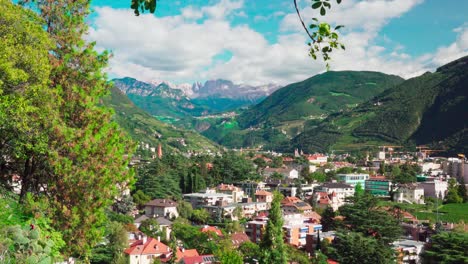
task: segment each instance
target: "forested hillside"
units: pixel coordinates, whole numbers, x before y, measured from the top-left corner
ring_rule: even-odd
[[[464,57],[437,69],[435,73],[426,73],[418,77],[410,79],[393,88],[386,91],[358,107],[344,112],[331,115],[320,124],[310,123],[306,124],[306,131],[293,140],[294,146],[310,151],[327,151],[333,149],[358,149],[366,145],[385,143],[413,144],[430,144],[450,152],[466,151],[467,146],[468,106],[468,57]]]
[[[163,146],[164,151],[214,151],[218,148],[212,142],[195,132],[176,128],[163,122],[158,120],[136,106],[125,94],[115,87],[112,87],[110,95],[103,99],[105,106],[112,107],[115,111],[114,120],[137,142],[146,143],[155,148],[160,142]]]
[[[276,124],[283,122],[301,119],[314,119],[318,118],[322,115],[327,115],[331,113],[355,107],[358,104],[367,100],[389,88],[404,81],[401,77],[375,72],[355,72],[351,71],[333,72],[332,71],[314,76],[304,81],[292,84],[278,90],[259,104],[253,107],[239,116],[238,120],[242,128],[259,125],[263,123]]]

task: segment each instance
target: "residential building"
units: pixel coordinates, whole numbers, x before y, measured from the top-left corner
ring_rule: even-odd
[[[129,264],[149,264],[153,263],[155,259],[166,258],[170,257],[172,253],[169,247],[158,240],[150,237],[142,236],[141,238],[130,245],[130,247],[124,250],[125,254],[129,255]]]
[[[299,177],[299,173],[296,169],[292,168],[265,168],[263,171],[263,176],[266,177],[271,177],[274,173],[280,174],[286,179],[296,179]]]
[[[456,177],[458,181],[461,181],[462,177],[466,184],[468,184],[468,162],[463,159],[454,158],[450,158],[446,160],[448,161],[443,162],[442,165],[443,172],[453,177]]]
[[[427,197],[431,197],[435,198],[444,199],[448,189],[448,182],[444,180],[438,180],[436,179],[432,181],[420,182],[418,184],[419,186],[424,189],[424,195]]]
[[[155,199],[145,204],[145,215],[149,217],[157,217],[161,216],[169,218],[178,217],[177,204],[178,203],[170,199]]]
[[[314,254],[315,251],[317,247],[317,244],[325,239],[326,240],[327,240],[331,243],[334,239],[336,236],[336,232],[334,231],[330,231],[324,232],[320,231],[316,231],[316,232],[309,234],[307,234],[306,238],[306,242],[305,251],[310,254]]]
[[[233,199],[232,195],[228,194],[218,193],[214,190],[207,189],[205,192],[186,194],[183,195],[183,199],[188,202],[190,202],[193,208],[196,209],[204,207],[204,206],[225,205],[233,203]]]
[[[424,189],[417,184],[415,183],[409,183],[407,184],[403,184],[399,185],[397,190],[394,194],[394,201],[401,203],[406,202],[406,203],[410,203],[423,204],[424,202]]]
[[[300,214],[286,214],[282,217],[284,218],[283,230],[285,234],[284,238],[285,242],[289,244],[294,246],[299,247],[305,246],[306,242],[306,235],[321,230],[322,226],[320,224],[312,223],[310,222],[310,218],[304,216]],[[267,224],[268,219],[269,218],[265,216],[261,216],[256,218],[252,221],[247,222],[246,234],[247,234],[252,242],[256,243],[260,242],[262,236]]]
[[[361,185],[364,190],[366,180],[369,179],[369,174],[359,173],[352,173],[350,174],[337,174],[337,176],[339,180],[340,181],[350,185],[355,186],[358,184],[362,184]]]
[[[241,202],[244,197],[245,197],[244,192],[242,189],[233,185],[225,184],[219,184],[216,189],[217,193],[221,193],[228,194],[232,195],[233,201],[233,202],[237,203]]]
[[[329,194],[326,192],[315,192],[312,197],[312,201],[314,206],[318,208],[325,209],[330,206],[333,210],[333,211],[337,211],[339,207],[345,204],[345,201],[338,198],[335,192],[331,192],[333,193]]]
[[[393,242],[393,247],[397,252],[397,263],[406,264],[418,264],[422,263],[422,260],[421,255],[423,252],[425,243],[423,242],[412,240],[400,240]]]
[[[375,177],[371,178],[370,178],[365,181],[365,190],[376,196],[378,196],[389,197],[391,188],[392,182],[384,177]]]
[[[325,155],[321,154],[311,154],[313,155],[308,155],[307,158],[309,162],[309,163],[314,164],[321,165],[327,163],[328,159],[329,158]]]
[[[312,212],[312,208],[311,205],[296,197],[285,197],[281,202],[281,207],[283,211],[284,214],[297,213],[302,214],[306,214]]]
[[[216,234],[218,236],[222,237],[223,235],[221,231],[221,230],[214,226],[204,225],[206,226],[203,226],[200,230],[201,232],[206,233],[210,232]]]
[[[237,248],[242,244],[246,242],[250,242],[250,238],[247,236],[245,232],[239,232],[232,234],[230,237],[232,244],[235,248]]]
[[[219,263],[214,255],[203,255],[199,256],[190,256],[184,257],[180,260],[179,264],[210,264]]]
[[[262,190],[257,190],[255,193],[255,197],[257,202],[264,202],[270,205],[273,200],[273,194],[270,192]]]
[[[176,263],[177,263],[182,260],[182,258],[188,257],[192,257],[199,256],[199,254],[197,250],[195,249],[186,249],[182,247],[177,247],[176,256]]]
[[[331,182],[327,182],[329,183],[324,183],[320,186],[316,188],[316,191],[323,192],[327,192],[325,193],[332,194],[334,191],[337,198],[343,201],[348,197],[354,196],[355,191],[354,187],[348,184],[343,183]]]

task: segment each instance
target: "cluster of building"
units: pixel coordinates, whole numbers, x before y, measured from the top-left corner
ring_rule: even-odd
[[[321,217],[313,209],[331,207],[334,211],[348,202],[348,198],[354,196],[357,186],[377,196],[390,198],[391,195],[394,201],[405,203],[424,203],[425,197],[430,197],[443,199],[447,193],[449,175],[468,180],[468,169],[466,162],[447,159],[440,162],[428,161],[418,161],[423,173],[417,177],[418,181],[405,184],[396,184],[384,176],[375,173],[381,162],[394,163],[403,161],[395,158],[371,161],[367,168],[360,169],[366,173],[342,173],[336,175],[336,180],[324,183],[313,182],[305,183],[299,181],[301,168],[294,164],[294,158],[283,157],[284,166],[280,168],[264,168],[263,173],[263,181],[257,182],[248,181],[229,184],[221,184],[214,188],[195,193],[183,194],[183,200],[191,204],[194,209],[205,209],[216,222],[227,219],[235,221],[244,218],[250,219],[245,225],[245,232],[232,234],[231,239],[236,247],[248,240],[258,244],[263,236],[268,220],[268,211],[273,200],[273,191],[279,191],[286,197],[280,202],[284,221],[283,227],[285,243],[303,249],[312,255],[322,239],[333,240],[335,236],[335,231],[322,232]],[[213,255],[201,255],[193,249],[177,248],[177,252],[173,252],[157,238],[147,238],[137,234],[125,253],[130,255],[130,263],[148,263],[157,257],[162,263],[166,262],[176,254],[177,263],[217,263]],[[407,220],[402,224],[405,231],[405,238],[394,242],[394,247],[398,254],[398,263],[420,263],[419,257],[430,235],[430,228],[422,225],[411,215],[404,211],[403,217]],[[177,202],[167,199],[155,199],[145,204],[145,214],[134,220],[137,227],[146,219],[153,218],[157,220],[160,227],[166,230],[166,239],[168,241],[172,225],[171,219],[178,218]],[[332,164],[331,169],[354,166],[346,161],[330,162],[326,155],[315,154],[306,156],[309,163],[309,172],[313,172],[325,164]],[[217,227],[204,226],[200,228],[202,232],[212,232],[220,236],[224,236]]]

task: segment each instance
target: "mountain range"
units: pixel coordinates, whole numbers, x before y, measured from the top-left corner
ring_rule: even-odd
[[[181,118],[195,116],[201,116],[219,112],[228,111],[254,104],[262,100],[276,90],[280,86],[272,84],[257,86],[238,84],[225,80],[208,80],[204,84],[197,82],[191,85],[187,84],[176,85],[166,81],[143,82],[132,78],[127,77],[112,80],[115,86],[123,92],[137,105],[151,114],[155,116],[166,118]]]
[[[203,85],[196,83],[189,89],[175,88],[166,83],[143,83],[131,78],[113,80],[117,87],[126,93],[133,102],[153,115],[161,113],[173,118],[180,118],[180,124],[196,129],[209,139],[228,147],[259,147],[283,151],[291,151],[296,148],[309,152],[349,151],[360,150],[387,143],[411,146],[425,144],[445,152],[467,152],[468,140],[468,57],[464,57],[439,68],[433,73],[428,72],[420,76],[406,80],[398,76],[366,71],[356,71],[326,72],[297,83],[291,84],[277,90],[260,102],[247,108],[241,105],[230,104],[240,114],[208,115],[221,111],[222,106],[215,110],[210,100],[248,100],[252,104],[258,94],[266,95],[276,88],[248,86],[244,92],[234,93],[242,88],[224,80],[208,81]],[[231,101],[225,101],[222,105],[226,107]]]
[[[439,68],[433,73],[428,72],[418,77],[412,78],[381,93],[370,100],[351,110],[333,114],[318,124],[314,123],[306,124],[305,131],[293,139],[291,146],[301,148],[307,151],[328,151],[332,149],[361,149],[366,145],[374,145],[388,143],[410,146],[419,145],[430,145],[434,148],[447,153],[468,152],[468,55]]]

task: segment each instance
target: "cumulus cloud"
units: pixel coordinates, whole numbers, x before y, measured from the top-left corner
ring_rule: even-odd
[[[303,80],[325,70],[324,64],[319,61],[314,61],[307,56],[306,36],[294,12],[287,14],[280,11],[269,16],[283,17],[280,24],[281,32],[274,43],[269,42],[263,35],[244,24],[234,24],[230,21],[233,17],[246,15],[243,9],[244,1],[220,0],[216,4],[199,8],[191,6],[182,8],[180,15],[169,17],[158,17],[148,14],[136,17],[126,9],[115,9],[108,7],[96,8],[97,14],[88,37],[98,43],[99,48],[104,48],[112,51],[114,55],[111,61],[109,71],[112,76],[120,77],[129,76],[142,80],[166,80],[179,83],[219,78],[231,80],[237,83],[259,84],[272,83],[285,84]],[[347,0],[327,14],[327,20],[346,25],[346,29],[342,34],[342,40],[346,45],[346,51],[333,52],[331,65],[333,70],[375,70],[407,77],[415,76],[467,53],[468,47],[468,27],[463,25],[456,29],[458,36],[455,42],[445,47],[441,47],[433,54],[427,54],[414,58],[404,52],[404,47],[400,44],[386,45],[387,49],[375,43],[380,29],[392,19],[401,16],[423,0],[378,0],[359,1]],[[313,11],[308,7],[301,10],[306,21],[315,15]],[[219,59],[219,55],[229,53],[229,58]],[[257,21],[266,18],[256,17]]]

